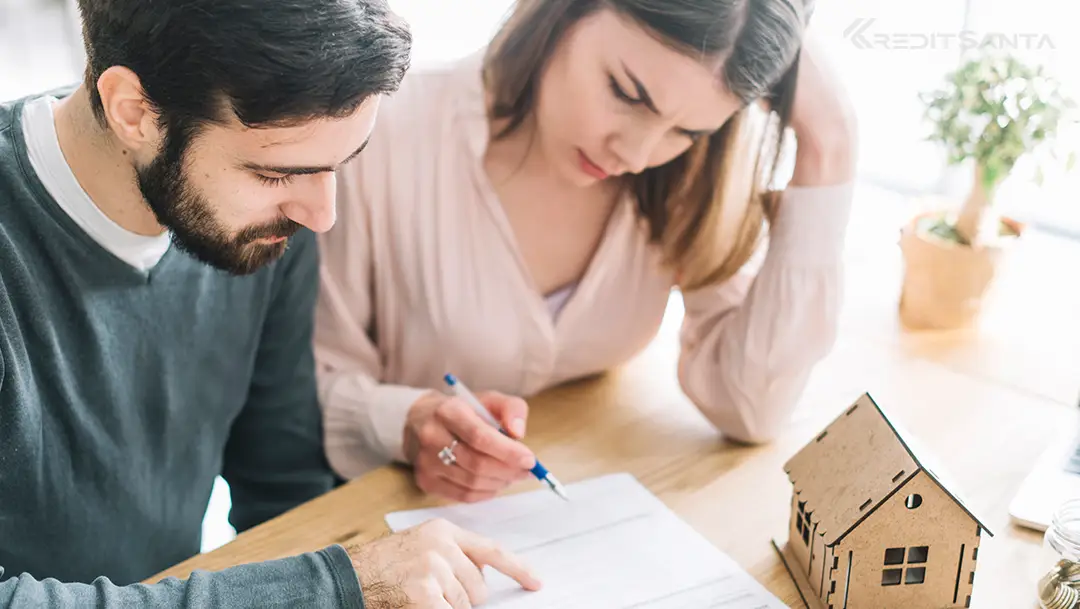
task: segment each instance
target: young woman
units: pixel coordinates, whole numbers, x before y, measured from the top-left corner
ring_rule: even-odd
[[[392,459],[411,464],[422,490],[462,502],[486,499],[527,474],[534,457],[522,444],[503,437],[460,402],[438,390],[447,371],[483,393],[482,400],[514,435],[524,436],[527,407],[520,397],[619,365],[646,347],[658,330],[672,287],[679,287],[687,304],[678,377],[687,395],[725,436],[745,442],[767,441],[785,423],[813,367],[832,348],[841,298],[841,248],[851,200],[855,138],[849,103],[812,42],[804,39],[808,10],[801,0],[523,0],[484,54],[446,68],[412,72],[396,95],[384,101],[368,153],[339,174],[339,223],[322,241],[323,285],[315,328],[328,457],[338,474],[349,479]],[[792,173],[785,189],[773,191],[783,135],[789,125],[797,143]],[[762,236],[767,224],[768,247],[757,272],[748,263]]]

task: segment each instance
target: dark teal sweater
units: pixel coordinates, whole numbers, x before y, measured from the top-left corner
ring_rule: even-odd
[[[346,552],[338,545],[311,554],[146,586],[133,584],[199,552],[202,521],[215,476],[223,474],[232,491],[231,523],[241,532],[331,489],[332,475],[323,457],[311,342],[313,308],[318,278],[318,255],[314,236],[305,230],[294,237],[284,258],[252,275],[232,278],[171,248],[151,272],[142,273],[110,254],[81,230],[48,194],[29,164],[21,121],[21,102],[0,106],[0,607],[362,607],[359,585]]]

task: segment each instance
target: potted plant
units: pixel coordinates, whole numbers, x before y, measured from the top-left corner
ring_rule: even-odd
[[[939,210],[921,214],[902,230],[900,243],[904,261],[904,275],[899,310],[904,325],[919,329],[944,329],[968,326],[977,319],[984,296],[995,275],[1004,249],[1021,235],[1022,225],[998,213],[994,204],[1001,183],[1012,174],[1021,158],[1029,157],[1036,169],[1036,181],[1041,179],[1044,162],[1062,160],[1055,137],[1075,103],[1063,94],[1059,84],[1039,67],[1028,66],[1012,55],[987,53],[967,59],[959,68],[947,75],[941,88],[920,94],[931,131],[928,139],[943,145],[950,165],[966,165],[972,168],[972,186],[958,210]],[[1075,164],[1075,152],[1063,159],[1067,170]]]

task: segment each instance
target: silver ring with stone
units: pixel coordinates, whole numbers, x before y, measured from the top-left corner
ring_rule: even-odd
[[[453,452],[458,444],[458,440],[454,439],[450,445],[443,448],[438,455],[443,464],[449,466],[456,465],[457,459]]]

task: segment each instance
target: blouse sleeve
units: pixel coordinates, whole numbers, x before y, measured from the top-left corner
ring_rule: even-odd
[[[813,368],[827,355],[835,342],[843,296],[843,246],[852,202],[853,182],[832,186],[790,187],[782,193],[776,217],[771,224],[767,251],[757,273],[746,269],[721,285],[706,287],[683,295],[686,309],[680,337],[679,380],[684,391],[720,432],[735,440],[748,443],[768,442],[783,429],[805,388]]]

